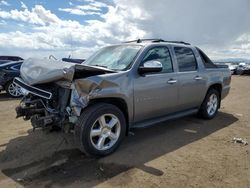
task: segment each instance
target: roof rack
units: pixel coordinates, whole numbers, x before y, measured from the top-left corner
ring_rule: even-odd
[[[132,42],[141,43],[146,41],[157,42],[161,42],[174,43],[179,44],[190,45],[192,44],[181,41],[166,41],[162,39],[136,39],[138,40],[134,40],[125,42],[126,43],[134,43]]]

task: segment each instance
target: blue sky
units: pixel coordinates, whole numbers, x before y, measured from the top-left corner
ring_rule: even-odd
[[[250,58],[250,1],[246,0],[209,0],[191,0],[187,1],[179,0],[158,0],[153,2],[146,0],[72,0],[68,1],[64,0],[0,0],[0,54],[9,55],[19,55],[25,58],[32,57],[48,57],[51,53],[59,58],[70,55],[74,57],[85,58],[93,52],[103,46],[139,38],[161,38],[169,40],[183,40],[199,46],[207,52],[209,56],[214,59],[233,58]]]
[[[63,19],[69,19],[76,20],[82,23],[86,20],[93,19],[100,19],[100,16],[96,15],[86,15],[83,19],[82,15],[71,14],[58,10],[60,8],[68,8],[76,6],[80,6],[89,5],[89,1],[82,1],[74,0],[70,1],[64,0],[21,0],[23,1],[15,0],[5,0],[9,5],[5,6],[3,5],[2,4],[1,9],[9,11],[13,9],[20,9],[22,6],[21,2],[23,2],[28,8],[32,8],[36,5],[42,5],[45,9],[49,10],[55,14],[59,17]],[[101,7],[101,11],[95,11],[98,13],[104,14],[108,11],[107,7]],[[112,1],[98,1],[101,2],[105,2],[105,4],[113,5]]]
[[[7,4],[3,3],[1,4],[0,2],[0,9],[4,10],[5,11],[10,11],[14,9],[21,10],[24,8],[21,6],[27,6],[28,9],[31,9],[37,5],[41,5],[42,6],[46,9],[51,11],[61,19],[70,20],[75,20],[82,24],[86,24],[86,20],[103,20],[100,16],[99,14],[106,14],[109,8],[105,7],[100,7],[100,10],[95,10],[93,11],[91,10],[92,13],[84,15],[75,14],[64,11],[63,10],[63,9],[72,8],[79,6],[87,6],[91,3],[89,1],[71,0],[73,1],[61,0],[55,0],[51,1],[47,0],[21,0],[23,1],[15,0],[5,0],[1,2],[6,2]],[[9,19],[5,20],[4,19],[0,19],[2,21],[7,21],[9,24],[2,28],[4,30],[0,30],[6,32],[15,30],[16,29],[22,30],[25,29],[29,29],[28,27],[24,28],[19,26],[18,24],[22,24],[22,22],[14,20]],[[112,1],[99,1],[111,6],[113,5]]]

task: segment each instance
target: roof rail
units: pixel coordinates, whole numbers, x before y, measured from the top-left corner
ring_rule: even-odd
[[[190,45],[192,44],[181,41],[166,41],[162,39],[136,39],[138,40],[127,41],[124,43],[134,43],[132,42],[141,43],[146,41],[157,42],[163,42],[172,43],[181,44]]]
[[[186,45],[190,45],[192,44],[182,41],[164,41],[162,42],[173,43],[182,44]]]

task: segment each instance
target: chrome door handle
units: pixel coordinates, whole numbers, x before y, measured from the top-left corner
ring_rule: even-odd
[[[197,76],[193,79],[198,80],[202,80],[203,78],[199,76]]]
[[[177,80],[173,79],[171,79],[167,81],[168,84],[172,84],[177,83]]]

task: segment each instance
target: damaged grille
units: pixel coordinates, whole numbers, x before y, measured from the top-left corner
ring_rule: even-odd
[[[25,83],[19,78],[15,78],[14,81],[14,83],[18,85],[22,88],[28,91],[28,92],[43,98],[47,99],[51,99],[52,97],[52,93],[49,92],[35,87],[30,86]]]

